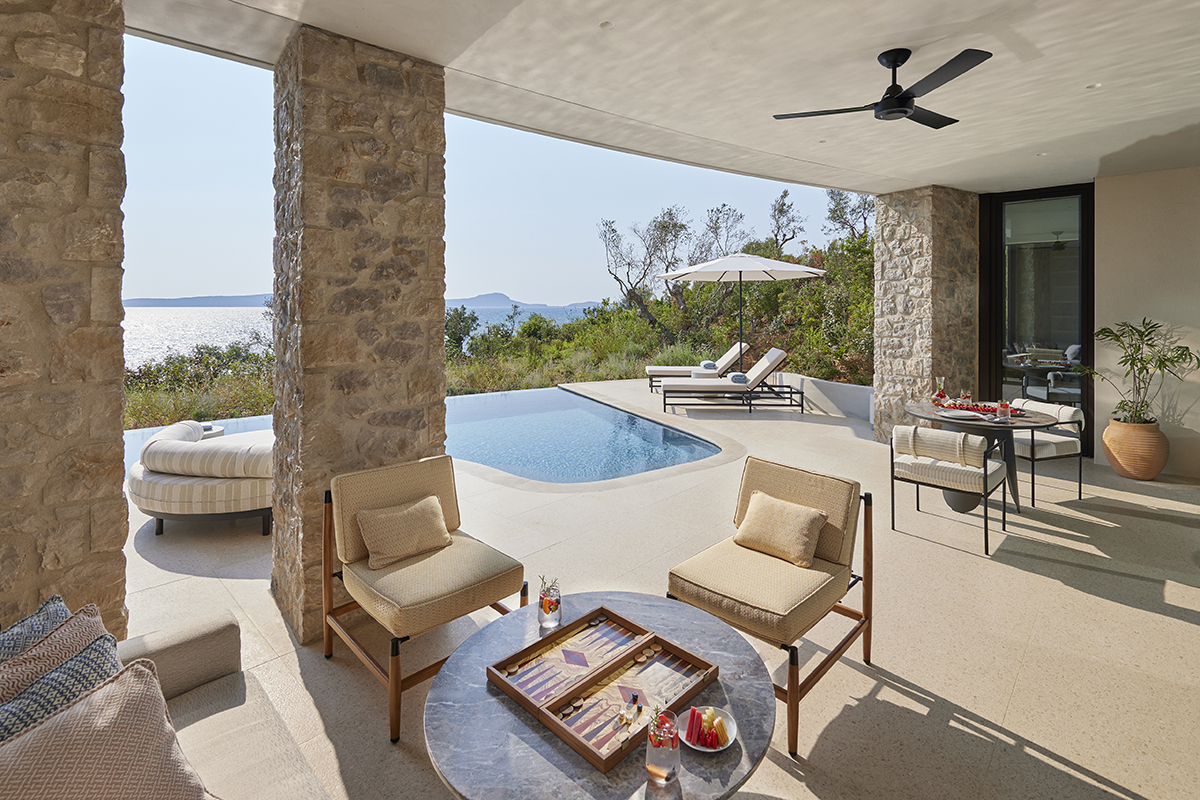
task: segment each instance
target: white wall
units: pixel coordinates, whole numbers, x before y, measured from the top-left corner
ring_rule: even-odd
[[[1200,166],[1097,179],[1095,183],[1095,286],[1095,319],[1097,328],[1123,321],[1139,322],[1144,316],[1162,322],[1179,334],[1180,342],[1200,352]],[[1200,478],[1200,371],[1191,373],[1183,383],[1169,378],[1155,408],[1162,429],[1171,442],[1171,455],[1163,473]],[[1120,398],[1110,386],[1097,380],[1095,450],[1097,463],[1104,463],[1100,440],[1108,415]],[[1097,369],[1121,376],[1124,370],[1117,365],[1117,349],[1105,343],[1096,343]]]

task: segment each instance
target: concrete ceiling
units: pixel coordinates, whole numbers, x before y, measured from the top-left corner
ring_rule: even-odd
[[[760,177],[877,194],[934,183],[982,193],[1093,181],[1095,177],[1200,165],[1200,0],[835,0],[378,0],[125,0],[128,32],[264,66],[272,66],[297,23],[308,24],[446,66],[448,112],[605,147]],[[918,104],[961,121],[937,131],[907,120],[878,121],[869,112],[776,122],[771,114],[861,105],[879,100],[891,77],[875,57],[894,46],[914,50],[898,81],[910,85],[967,47],[991,51],[994,58],[921,99]]]

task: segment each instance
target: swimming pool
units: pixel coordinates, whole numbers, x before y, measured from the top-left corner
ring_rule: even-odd
[[[446,452],[456,458],[472,461],[524,478],[553,483],[575,483],[613,479],[700,460],[721,452],[720,448],[710,442],[558,388],[447,397]]]

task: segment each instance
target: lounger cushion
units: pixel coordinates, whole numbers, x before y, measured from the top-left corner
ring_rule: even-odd
[[[180,749],[155,674],[154,663],[148,660],[137,660],[41,723],[26,730],[0,748],[0,767],[6,796],[36,799],[115,797],[131,799],[177,800],[211,798]]]
[[[898,455],[894,458],[894,474],[896,478],[902,478],[947,489],[976,493],[983,492],[983,468],[970,467],[951,461],[935,459],[924,456]],[[987,474],[987,491],[990,491],[1006,478],[1006,468],[1004,462],[999,460],[989,460]]]
[[[817,509],[779,499],[757,489],[752,491],[747,510],[734,538],[735,543],[787,561],[799,567],[807,568],[811,566],[820,533],[827,520],[827,514]]]
[[[270,430],[242,433],[202,440],[203,429],[199,422],[186,421],[169,426],[149,439],[142,448],[140,459],[145,468],[155,472],[187,476],[229,478],[270,478],[273,474],[273,455],[274,433]]]
[[[452,545],[404,559],[379,570],[370,569],[367,558],[344,564],[343,576],[346,590],[373,617],[397,637],[412,636],[437,627],[520,591],[523,583],[523,568],[521,563],[460,531],[451,532]]]
[[[689,392],[719,394],[734,393],[744,393],[750,391],[750,386],[746,384],[735,384],[726,376],[725,378],[667,378],[663,380],[662,386],[665,391],[678,392]]]
[[[269,477],[259,478],[230,478],[198,477],[149,471],[140,461],[131,466],[127,484],[129,496],[136,507],[146,514],[153,515],[157,512],[182,515],[232,513],[268,508],[272,505],[273,479]]]
[[[1017,455],[1026,458],[1032,457],[1038,459],[1051,458],[1059,456],[1075,455],[1081,452],[1081,443],[1079,438],[1055,433],[1051,431],[1037,431],[1033,437],[1033,446],[1031,447],[1029,435],[1019,433],[1013,438],[1014,450]]]
[[[766,557],[757,551],[739,546],[730,536],[673,568],[669,573],[668,590],[674,597],[711,613],[734,627],[776,645],[790,645],[813,626],[845,595],[849,585],[851,568],[816,558],[810,568],[802,568],[782,559]]]
[[[371,569],[379,569],[409,557],[450,545],[452,540],[446,527],[440,504],[436,496],[430,495],[420,500],[383,509],[359,511],[357,516],[364,542],[369,552],[368,564]]]
[[[686,378],[690,377],[693,370],[698,368],[694,366],[667,366],[647,365],[644,370],[648,376],[666,378]]]

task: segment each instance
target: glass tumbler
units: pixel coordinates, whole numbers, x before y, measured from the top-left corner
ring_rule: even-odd
[[[562,611],[560,590],[556,584],[542,590],[539,594],[538,618],[541,628],[555,629],[561,622]]]
[[[676,715],[670,711],[664,711],[650,721],[648,730],[646,766],[651,781],[658,785],[665,785],[677,780],[680,767],[679,734],[676,722]]]

